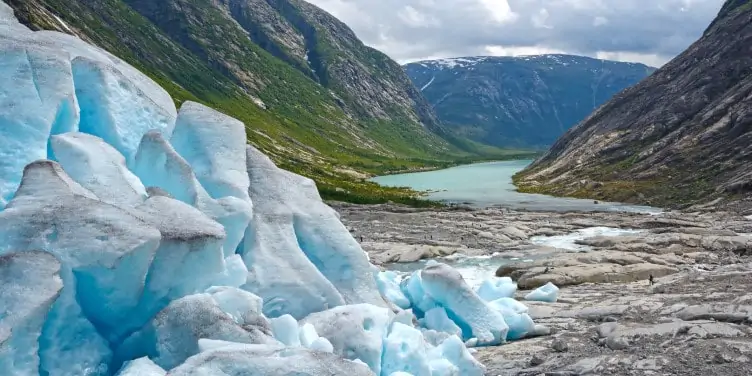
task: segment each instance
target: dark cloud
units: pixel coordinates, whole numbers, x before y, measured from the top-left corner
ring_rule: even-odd
[[[512,55],[557,52],[578,54],[629,61],[639,61],[658,66],[683,50],[699,37],[721,7],[723,0],[307,0],[330,12],[349,25],[365,43],[381,50],[401,62],[432,58],[489,54]]]

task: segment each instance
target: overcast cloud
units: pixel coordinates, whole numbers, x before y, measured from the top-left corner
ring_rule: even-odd
[[[724,0],[306,0],[325,9],[350,26],[365,43],[386,53],[401,63],[425,59],[481,55],[520,55],[546,53],[569,53],[623,61],[636,61],[659,67],[682,51],[698,38],[716,15]]]

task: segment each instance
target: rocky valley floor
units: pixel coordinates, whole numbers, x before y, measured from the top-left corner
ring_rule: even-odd
[[[527,302],[532,319],[550,329],[549,335],[509,343],[499,347],[480,348],[475,355],[487,368],[487,375],[749,375],[752,365],[752,221],[729,213],[666,213],[659,215],[620,213],[557,213],[513,211],[498,209],[473,210],[461,209],[418,210],[387,205],[369,206],[334,204],[346,226],[370,255],[373,262],[389,268],[391,263],[442,257],[458,253],[469,256],[494,255],[500,266],[497,274],[511,277],[524,289],[530,289],[551,281],[561,287],[558,303]],[[617,236],[574,236],[575,241],[565,236],[604,227],[627,230]],[[656,277],[655,285],[649,286],[649,275]],[[557,244],[571,249],[556,248]]]

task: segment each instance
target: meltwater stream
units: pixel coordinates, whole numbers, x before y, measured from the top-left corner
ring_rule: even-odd
[[[604,227],[591,227],[578,230],[568,234],[553,236],[537,236],[530,239],[533,244],[555,248],[559,251],[549,252],[540,252],[519,257],[511,257],[502,253],[485,256],[468,256],[457,254],[435,260],[450,265],[459,271],[465,280],[471,287],[476,288],[484,281],[494,276],[497,269],[501,266],[512,263],[521,262],[532,262],[538,259],[544,258],[556,252],[571,251],[586,252],[590,250],[589,246],[577,244],[577,241],[599,236],[627,236],[641,233],[645,230],[632,230]],[[400,272],[407,273],[422,269],[429,260],[422,260],[417,262],[405,263],[396,263],[387,265],[387,269]]]

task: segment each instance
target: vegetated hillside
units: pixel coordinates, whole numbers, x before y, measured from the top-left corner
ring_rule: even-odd
[[[582,120],[595,109],[620,91],[635,84],[656,70],[642,64],[609,61],[580,56],[562,55],[538,55],[519,57],[471,57],[423,61],[408,64],[404,67],[411,79],[431,103],[441,120],[457,134],[476,141],[498,146],[521,146],[548,147],[567,130]]]
[[[283,167],[314,178],[324,194],[357,201],[358,196],[376,197],[401,194],[396,190],[385,190],[361,181],[363,172],[380,172],[421,166],[446,164],[455,159],[476,157],[487,150],[468,142],[450,142],[441,137],[443,130],[431,109],[398,65],[385,55],[362,44],[348,27],[318,8],[299,0],[3,0],[12,7],[20,20],[33,29],[49,29],[74,34],[115,54],[149,75],[165,87],[178,103],[189,99],[204,103],[245,122],[251,143],[259,147]]]
[[[752,178],[752,64],[752,1],[727,1],[716,19],[696,43],[641,83],[619,94],[566,134],[543,156],[516,177],[519,187],[526,191],[646,203],[676,207],[719,200],[734,203],[733,207],[742,211],[751,206]]]

